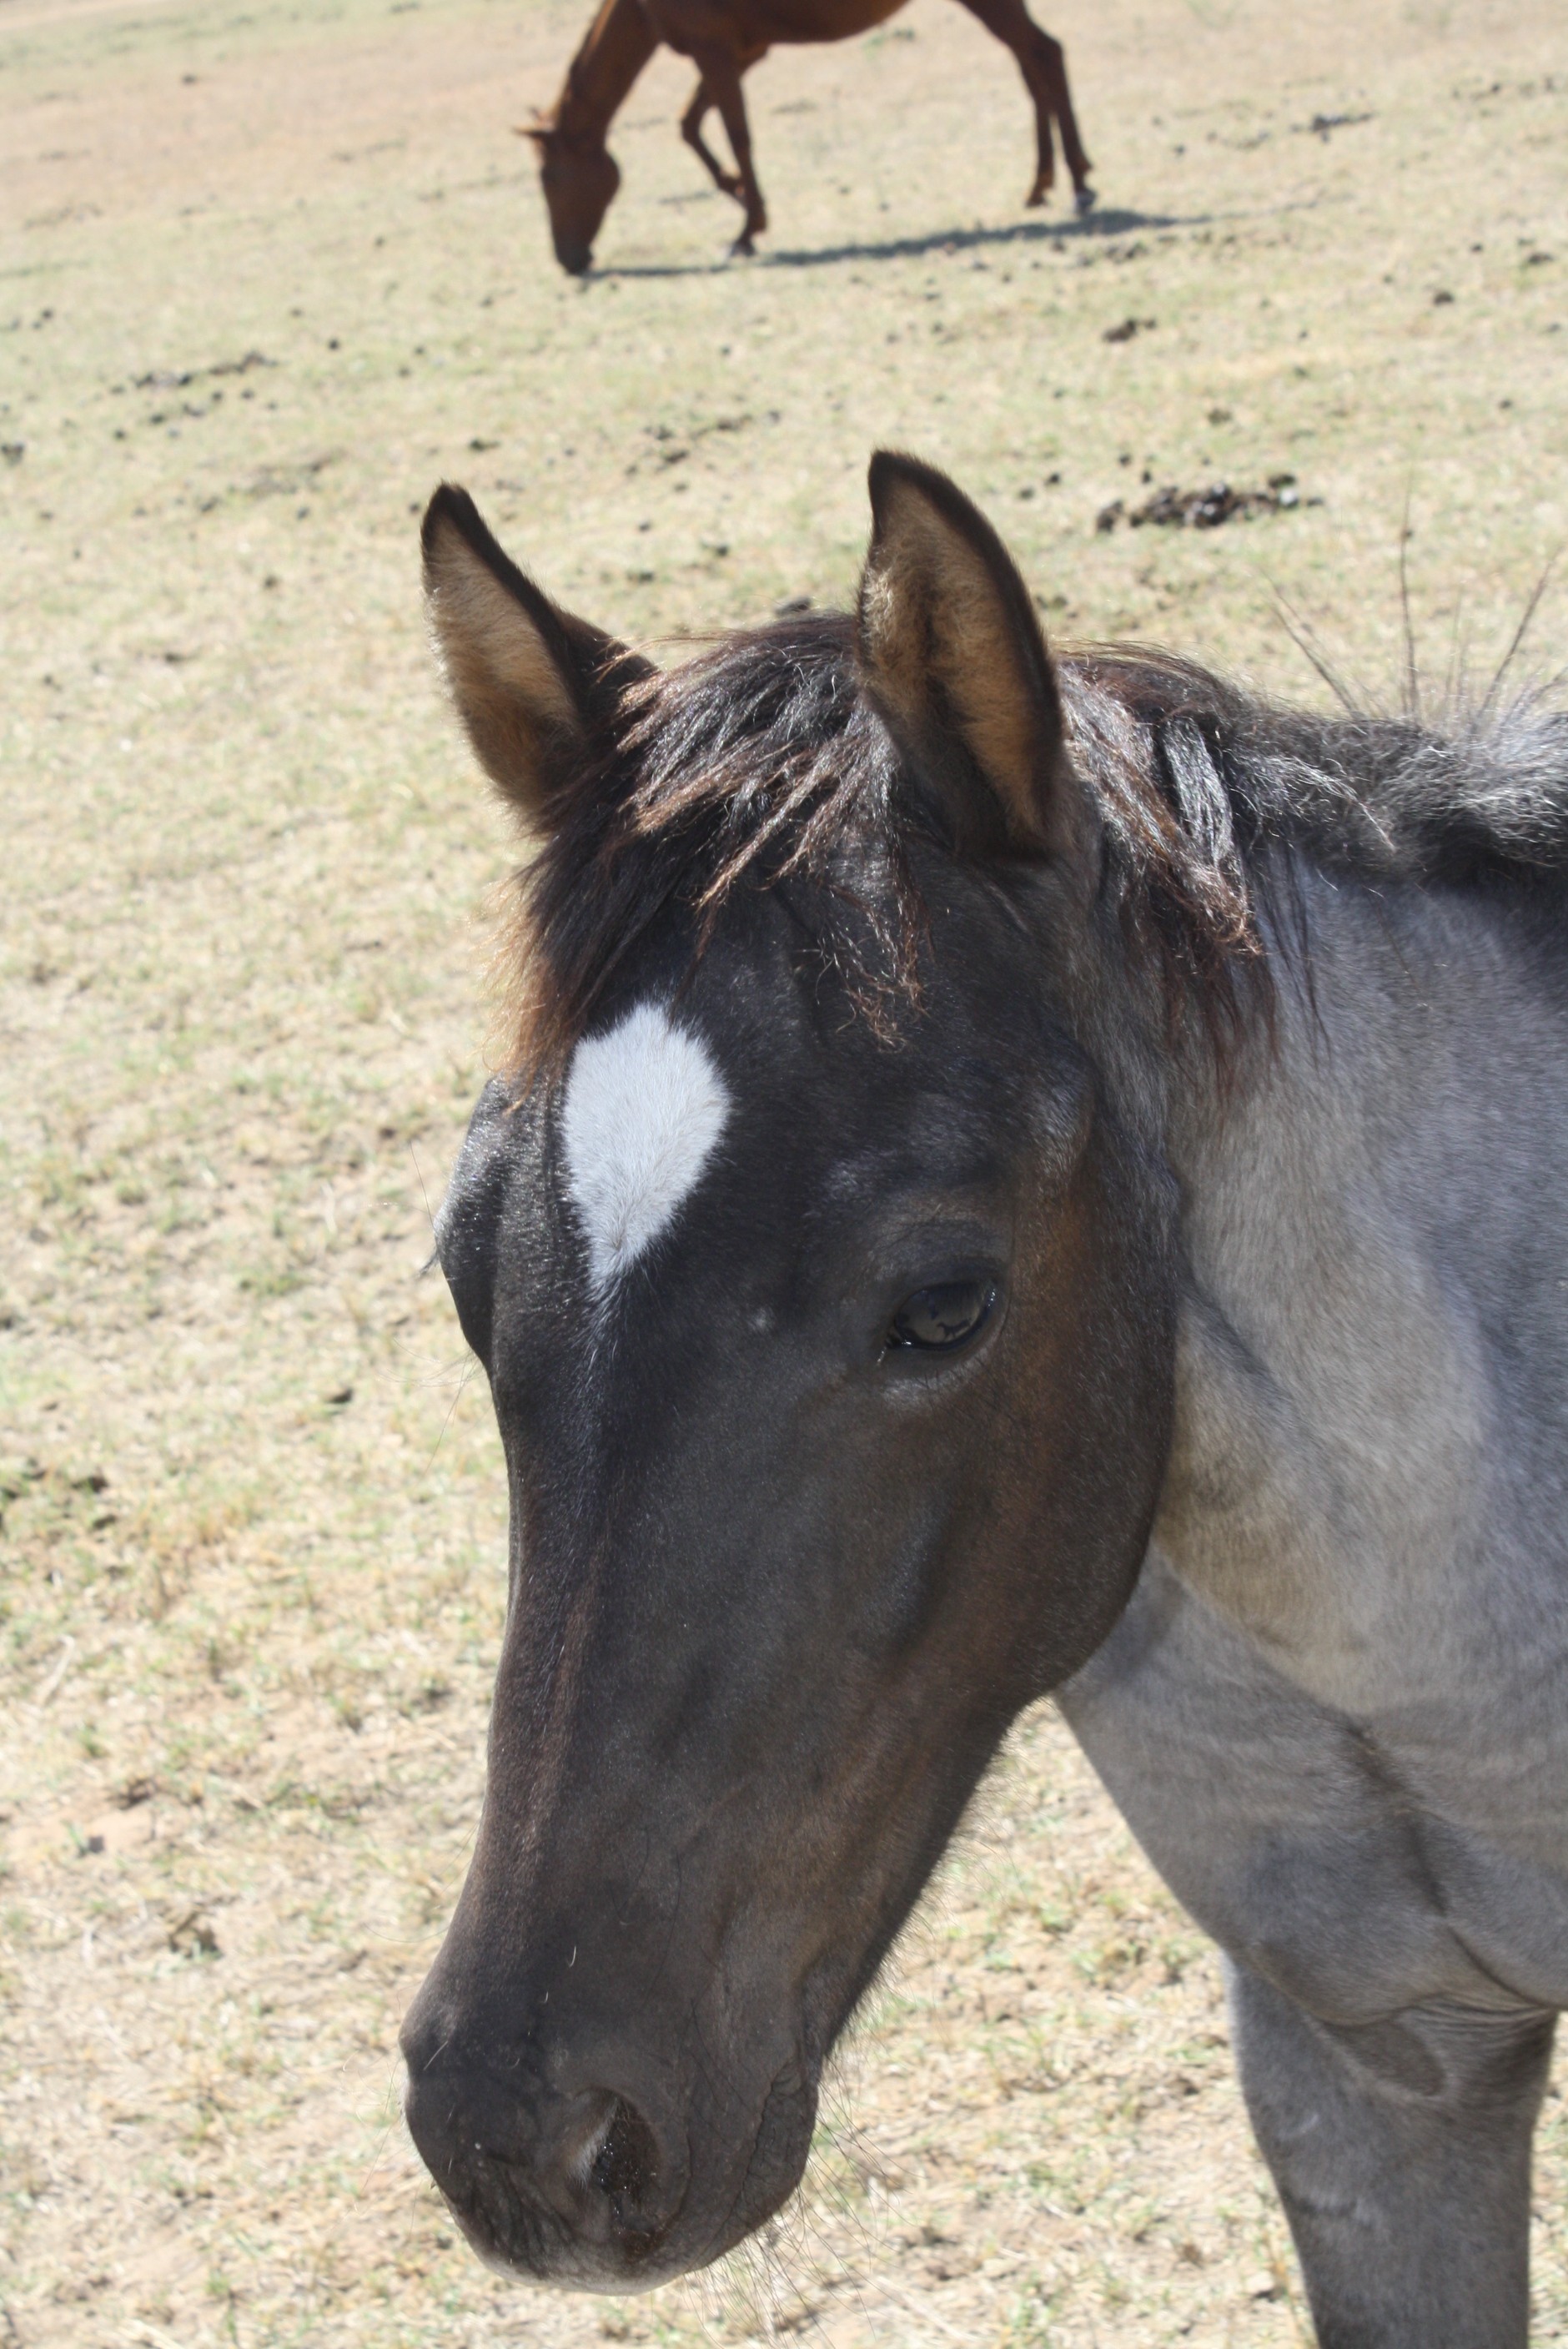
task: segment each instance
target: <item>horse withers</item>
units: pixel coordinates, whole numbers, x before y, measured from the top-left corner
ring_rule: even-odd
[[[1485,708],[1446,739],[1413,721],[1282,712],[1177,659],[1132,650],[1051,657],[1026,587],[988,523],[942,475],[881,455],[859,611],[738,634],[667,674],[552,603],[500,551],[464,492],[438,492],[423,534],[433,626],[469,738],[536,846],[521,885],[516,1055],[481,1097],[438,1222],[438,1252],[468,1339],[488,1371],[511,1475],[511,1589],[477,1847],[446,1942],[406,2024],[410,2128],[468,2237],[489,2260],[549,2280],[623,2292],[712,2261],[778,2207],[802,2171],[821,2070],[1018,1709],[1051,1690],[1158,1868],[1225,1951],[1243,2082],[1329,2349],[1514,2349],[1526,2339],[1530,2143],[1568,1971],[1568,1536],[1561,1503],[1568,1378],[1563,1229],[1568,1144],[1568,726],[1538,707]]]
[[[602,0],[552,110],[519,129],[537,148],[555,256],[575,275],[587,272],[598,231],[620,185],[620,171],[605,143],[610,122],[660,44],[691,58],[699,79],[681,124],[682,134],[721,191],[739,203],[746,219],[731,250],[748,255],[769,222],[754,164],[741,78],[775,46],[833,41],[866,33],[898,13],[905,0]],[[1036,109],[1037,160],[1026,204],[1041,205],[1055,181],[1054,129],[1059,137],[1080,213],[1096,201],[1071,103],[1061,45],[1032,22],[1023,0],[961,0],[1016,57]],[[737,166],[727,170],[707,143],[703,125],[717,109]]]

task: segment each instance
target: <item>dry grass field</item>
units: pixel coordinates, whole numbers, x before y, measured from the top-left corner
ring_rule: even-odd
[[[0,2342],[6,2349],[730,2343],[1286,2345],[1311,2337],[1284,2231],[1243,2127],[1212,1954],[1150,1874],[1048,1708],[1024,1723],[838,2073],[805,2193],[754,2259],[642,2302],[582,2302],[493,2280],[457,2243],[400,2128],[395,2029],[451,1909],[475,1818],[502,1597],[504,1492],[497,1443],[438,1278],[420,1278],[438,1192],[484,1067],[486,925],[511,850],[438,700],[418,616],[415,512],[442,475],[466,481],[523,559],[589,616],[653,639],[849,595],[864,534],[864,460],[884,440],[946,462],[1000,519],[1059,635],[1160,635],[1290,693],[1322,692],[1279,617],[1282,601],[1372,689],[1399,672],[1398,543],[1408,504],[1412,622],[1429,677],[1494,658],[1568,526],[1568,23],[1557,0],[1054,0],[1102,198],[1094,218],[1021,213],[1031,129],[1010,60],[945,0],[920,0],[878,37],[770,59],[751,85],[772,232],[763,259],[722,266],[733,219],[675,136],[687,77],[666,57],[634,93],[614,141],[626,178],[586,286],[555,272],[517,118],[553,91],[585,0],[0,0],[0,329],[5,911],[0,931]],[[1541,2136],[1536,2337],[1568,2344],[1568,2113],[1554,2094]],[[1165,485],[1258,487],[1286,472],[1300,502],[1212,530],[1096,525]],[[1568,596],[1554,586],[1538,619],[1543,663],[1563,651]]]

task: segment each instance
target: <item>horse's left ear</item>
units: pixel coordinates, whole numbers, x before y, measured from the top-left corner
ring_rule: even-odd
[[[1086,847],[1087,809],[1065,760],[1062,711],[1054,670],[1028,591],[993,526],[946,476],[910,457],[881,450],[872,459],[869,483],[874,526],[859,598],[859,647],[862,668],[874,697],[941,802],[960,848],[975,853],[1075,856]]]
[[[467,492],[448,484],[438,490],[426,512],[422,531],[426,596],[432,631],[459,713],[482,764],[528,830],[549,829],[552,795],[582,768],[596,731],[612,719],[628,688],[651,673],[651,665],[610,636],[557,605],[513,563],[493,538]]]

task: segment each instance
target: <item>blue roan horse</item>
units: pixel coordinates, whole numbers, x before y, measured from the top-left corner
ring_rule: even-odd
[[[482,1096],[438,1226],[440,1255],[467,1336],[489,1372],[511,1477],[511,1584],[481,1829],[450,1934],[406,2025],[410,2127],[470,2240],[490,2260],[562,2282],[624,2292],[710,2261],[777,2208],[802,2170],[820,2072],[1018,1708],[1050,1689],[1156,1866],[1226,1952],[1242,2079],[1329,2349],[1501,2349],[1526,2340],[1530,2141],[1568,1977],[1568,724],[1536,709],[1481,712],[1449,740],[1409,722],[1285,714],[1173,659],[1116,650],[1052,660],[1021,579],[986,522],[942,475],[885,454],[871,469],[873,533],[857,613],[738,635],[666,675],[555,606],[508,561],[460,491],[440,491],[424,525],[433,625],[469,737],[539,847],[522,885],[517,1065]]]

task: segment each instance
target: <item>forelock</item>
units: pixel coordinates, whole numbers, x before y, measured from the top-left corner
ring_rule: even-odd
[[[703,952],[726,905],[739,891],[787,885],[829,968],[876,1025],[891,1019],[895,1001],[914,999],[921,913],[894,798],[900,760],[857,675],[849,621],[831,616],[731,636],[670,672],[654,674],[624,698],[612,732],[553,811],[553,830],[521,884],[518,922],[509,949],[521,979],[518,1059],[526,1067],[561,1071],[642,941],[666,916],[684,926],[694,957]]]

